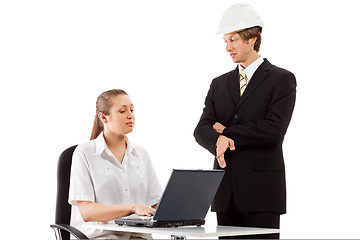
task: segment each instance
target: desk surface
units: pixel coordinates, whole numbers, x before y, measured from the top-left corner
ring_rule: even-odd
[[[254,235],[259,234],[280,233],[280,229],[256,228],[241,227],[221,226],[217,226],[205,225],[200,227],[192,226],[181,227],[161,228],[131,227],[133,226],[120,226],[114,223],[109,223],[105,224],[103,223],[99,223],[89,222],[87,225],[98,229],[127,232],[139,233],[162,234],[179,236],[204,237],[234,236],[237,235]]]

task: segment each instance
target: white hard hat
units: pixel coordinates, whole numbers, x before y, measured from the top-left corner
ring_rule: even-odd
[[[264,24],[260,16],[255,9],[250,6],[245,4],[240,3],[232,6],[225,11],[222,17],[217,34],[224,34],[233,32],[257,26],[264,27]]]

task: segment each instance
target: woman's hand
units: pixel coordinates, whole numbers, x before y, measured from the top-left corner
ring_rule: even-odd
[[[133,213],[139,216],[150,216],[154,215],[155,211],[155,209],[151,207],[143,205],[134,204],[133,209]]]

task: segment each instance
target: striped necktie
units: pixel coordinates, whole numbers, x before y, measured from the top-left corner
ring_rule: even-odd
[[[247,84],[246,79],[246,75],[243,69],[240,72],[239,80],[240,86],[240,96],[242,96],[246,88]]]

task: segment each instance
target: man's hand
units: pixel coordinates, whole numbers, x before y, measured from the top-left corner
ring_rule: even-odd
[[[223,131],[226,127],[221,124],[218,122],[217,122],[213,125],[213,129],[217,131],[218,133],[222,134]]]
[[[216,145],[216,151],[217,155],[216,157],[221,168],[225,168],[226,166],[224,155],[227,149],[230,148],[231,152],[235,150],[235,145],[233,140],[222,135],[221,134],[218,138]]]

